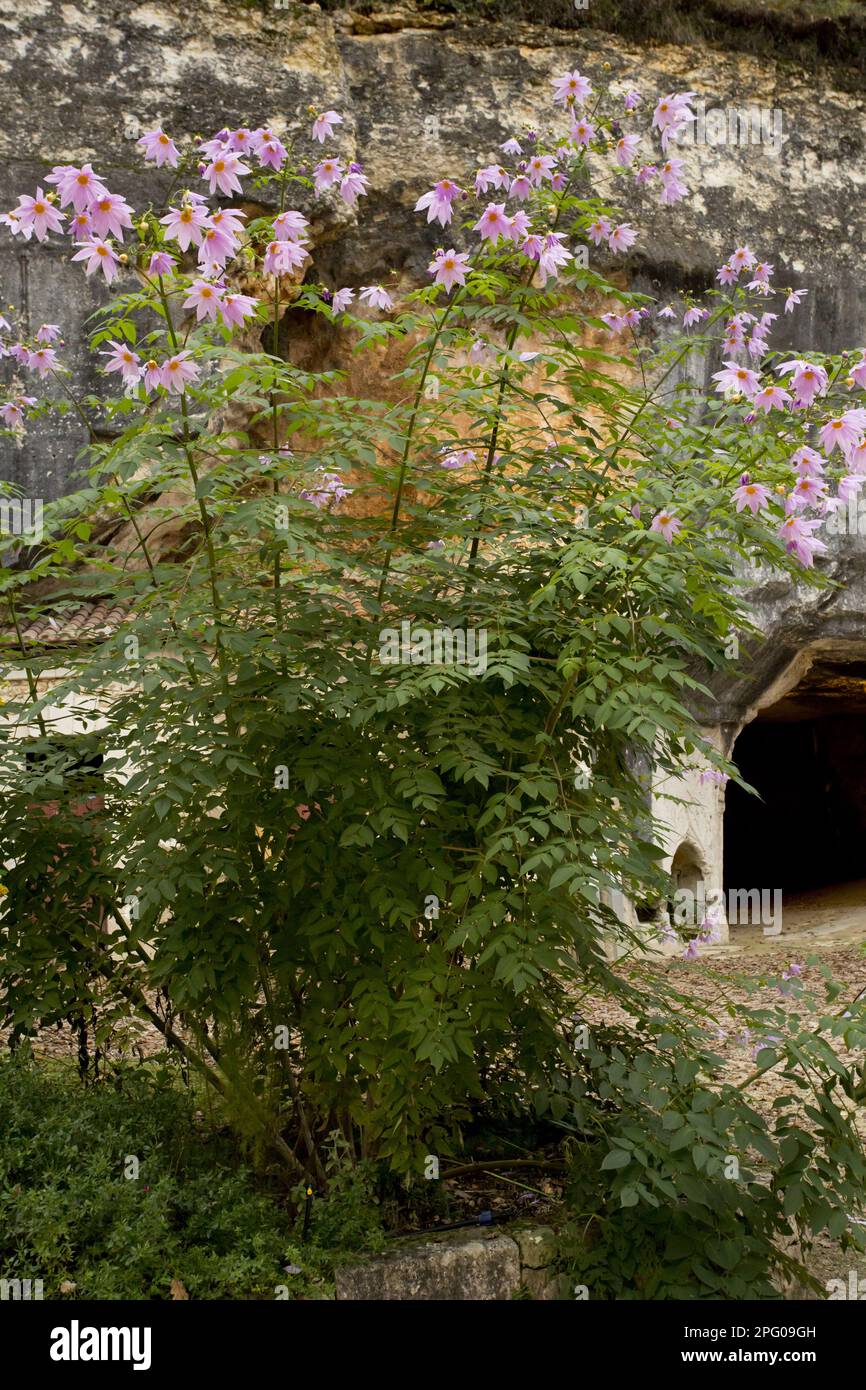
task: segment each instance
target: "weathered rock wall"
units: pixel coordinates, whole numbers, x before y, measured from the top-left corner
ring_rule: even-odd
[[[576,64],[597,82],[607,77],[636,84],[650,97],[671,89],[694,89],[711,106],[760,107],[781,113],[782,146],[692,146],[684,150],[694,194],[688,202],[666,210],[623,179],[616,192],[643,234],[628,264],[633,284],[668,295],[681,286],[706,287],[722,255],[743,238],[776,263],[778,280],[809,284],[810,294],[794,320],[780,323],[774,343],[831,348],[860,345],[866,337],[866,289],[862,274],[863,193],[866,182],[866,101],[834,86],[831,70],[820,76],[742,53],[675,45],[646,48],[607,32],[562,30],[518,22],[493,24],[393,4],[362,14],[291,1],[289,9],[238,0],[193,0],[134,4],[117,0],[19,0],[0,14],[0,207],[8,208],[56,162],[91,159],[110,183],[138,205],[167,193],[168,171],[141,173],[133,148],[141,127],[158,120],[177,135],[206,134],[222,123],[263,123],[289,131],[308,104],[336,106],[347,116],[339,148],[346,157],[363,160],[372,185],[356,216],[336,201],[317,200],[314,211],[317,273],[330,283],[420,282],[438,235],[411,212],[417,194],[444,173],[465,181],[523,121],[544,126],[551,115],[548,77]],[[99,384],[83,345],[85,317],[98,305],[101,289],[69,263],[69,244],[14,241],[0,230],[0,301],[14,305],[33,327],[46,320],[62,323],[77,390]],[[84,433],[73,415],[30,431],[23,446],[0,440],[0,468],[29,494],[50,497],[66,490]],[[307,149],[306,118],[299,148]]]

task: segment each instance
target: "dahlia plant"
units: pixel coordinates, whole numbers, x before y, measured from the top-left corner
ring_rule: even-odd
[[[105,1048],[130,1012],[152,1024],[222,1098],[231,1119],[290,1180],[323,1180],[323,1144],[337,1130],[353,1152],[420,1175],[427,1153],[451,1155],[478,1116],[537,1116],[578,1127],[580,1172],[622,1208],[678,1202],[691,1227],[733,1220],[749,1233],[763,1279],[779,1222],[776,1194],[807,1152],[837,1155],[800,1182],[803,1228],[843,1218],[852,1180],[865,1172],[845,1100],[857,1079],[825,1041],[829,1031],[862,1046],[863,1017],[773,1020],[772,1049],[760,1043],[767,1020],[750,1015],[760,1062],[826,1078],[817,1136],[784,1109],[773,1140],[743,1094],[717,1082],[705,1017],[683,996],[659,1001],[609,961],[648,945],[610,903],[665,895],[645,771],[736,774],[704,740],[692,710],[704,671],[731,663],[731,634],[749,631],[743,593],[756,563],[813,583],[821,520],[857,489],[866,470],[866,356],[776,361],[771,304],[793,313],[805,289],[773,288],[773,267],[745,245],[733,248],[705,296],[664,305],[614,287],[612,267],[639,239],[610,201],[619,179],[671,207],[689,195],[675,141],[691,119],[690,92],[662,96],[650,121],[636,90],[595,90],[577,70],[555,79],[547,128],[513,131],[468,188],[450,169],[416,203],[430,257],[426,284],[323,285],[315,274],[315,226],[335,198],[362,215],[369,178],[339,152],[347,121],[329,108],[290,128],[224,129],[196,144],[154,127],[140,139],[142,158],[165,173],[165,206],[133,207],[89,165],[56,167],[1,220],[12,235],[36,243],[68,237],[75,265],[111,288],[91,334],[106,391],[83,397],[73,391],[57,324],[25,337],[4,320],[8,386],[0,414],[13,437],[50,411],[75,411],[89,430],[79,488],[46,508],[44,538],[6,552],[7,667],[24,668],[28,691],[4,708],[2,1011],[18,1036],[55,1019],[74,1018]],[[98,598],[120,611],[119,625],[96,644],[52,654],[25,641],[27,623]],[[633,1018],[574,1051],[575,1007],[605,995]],[[371,400],[345,391],[347,350],[392,363]],[[326,353],[319,371],[298,366],[292,351],[317,319]],[[724,364],[704,389],[686,369],[721,349]],[[53,723],[75,704],[81,735],[58,739]],[[774,1168],[769,1188],[750,1174],[755,1147]],[[744,1176],[725,1185],[722,1158],[741,1154]],[[671,1158],[670,1116],[692,1141]]]

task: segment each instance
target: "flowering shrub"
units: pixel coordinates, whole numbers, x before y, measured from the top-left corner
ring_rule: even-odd
[[[24,340],[4,322],[14,375],[0,414],[13,434],[49,410],[75,410],[91,431],[81,488],[46,509],[46,538],[2,573],[2,592],[30,693],[5,709],[20,735],[3,746],[0,822],[7,851],[2,947],[4,1015],[21,1032],[53,1017],[84,1017],[99,1040],[131,1006],[218,1089],[234,1122],[291,1177],[323,1177],[323,1143],[336,1130],[355,1153],[419,1174],[427,1153],[452,1153],[478,1113],[599,1121],[588,1152],[599,1174],[609,1125],[621,1123],[641,1174],[613,1189],[624,1205],[679,1201],[689,1184],[629,1121],[643,1066],[656,1068],[643,1107],[662,1136],[714,1071],[685,1003],[669,1009],[611,971],[605,942],[627,953],[646,944],[609,906],[614,890],[636,901],[666,894],[642,767],[676,774],[696,758],[723,778],[736,772],[704,742],[688,705],[705,667],[724,667],[730,633],[749,626],[742,595],[755,563],[810,579],[822,518],[857,488],[866,469],[864,356],[777,362],[769,344],[779,293],[791,313],[805,290],[773,290],[773,268],[745,245],[732,249],[713,291],[680,311],[616,289],[605,270],[639,235],[594,188],[616,174],[669,207],[689,194],[675,142],[691,118],[690,93],[664,95],[647,122],[636,90],[595,92],[577,70],[553,80],[551,129],[512,133],[469,190],[443,175],[415,207],[443,238],[421,287],[324,285],[315,280],[313,233],[321,202],[338,199],[361,215],[369,178],[339,155],[342,115],[327,109],[294,130],[225,130],[190,148],[157,127],[141,138],[142,157],[166,173],[166,207],[133,208],[89,166],[58,166],[1,221],[15,237],[71,237],[74,262],[112,288],[91,340],[118,395],[79,399],[71,389],[56,324]],[[329,342],[400,362],[374,399],[352,399],[337,367],[305,371],[281,353],[289,305],[293,320],[323,321]],[[58,660],[28,648],[23,620],[98,596],[124,613],[106,640]],[[622,1038],[598,1044],[589,1063],[574,1058],[571,1022],[575,993],[610,994],[640,1018],[627,1059]],[[856,1085],[843,1062],[798,1034],[785,1066],[818,1070],[827,1087],[821,1144],[856,1147],[832,1090]],[[710,1192],[718,1149],[785,1153],[744,1103],[719,1117],[718,1143],[687,1153]],[[754,1205],[748,1177],[728,1190],[764,1274],[784,1212]],[[803,1205],[803,1227],[836,1217],[853,1190],[831,1172]],[[685,376],[685,359],[723,347],[724,363],[708,396]],[[51,725],[64,698],[81,710],[82,744],[59,747]],[[682,1050],[684,1065],[649,1060],[660,1027],[662,1052]],[[98,752],[101,802],[92,808],[93,761]],[[863,1042],[860,1015],[847,1021],[846,1040]]]

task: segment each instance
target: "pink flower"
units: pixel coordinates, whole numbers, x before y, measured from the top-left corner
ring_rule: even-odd
[[[315,489],[303,490],[299,493],[300,498],[311,503],[318,508],[322,508],[330,504],[337,505],[346,497],[351,495],[352,490],[344,487],[342,478],[339,474],[331,472],[323,472]],[[303,810],[308,811],[304,819],[309,819],[309,808],[297,807],[299,813],[303,815]]]
[[[230,132],[225,128],[209,140],[200,142],[198,148],[200,154],[211,160],[224,153],[230,148],[228,144]]]
[[[149,392],[163,386],[163,367],[154,360],[150,358],[144,365],[143,383],[146,391]]]
[[[716,279],[724,286],[728,286],[737,282],[738,278],[738,271],[733,268],[728,262],[716,272]]]
[[[735,249],[734,253],[729,258],[729,264],[739,272],[744,269],[750,270],[756,265],[756,258],[754,254],[748,246],[743,246]]]
[[[522,154],[522,147],[516,138],[512,137],[503,142],[500,147],[503,152],[510,155],[518,155]]]
[[[170,391],[180,394],[184,394],[187,384],[196,380],[199,374],[197,365],[189,360],[192,354],[188,351],[182,351],[169,358],[163,365],[161,372],[161,382]]]
[[[511,182],[509,190],[510,196],[520,201],[524,201],[530,196],[531,192],[532,186],[528,178],[524,173],[515,177]]]
[[[175,258],[165,252],[160,251],[152,254],[146,272],[148,276],[168,276],[173,275],[176,263]]]
[[[718,769],[713,768],[711,769],[705,769],[700,772],[698,781],[702,784],[712,783],[720,787],[724,787],[730,779],[729,775]]]
[[[616,253],[624,252],[634,244],[637,239],[637,234],[628,222],[619,225],[612,230],[608,238],[608,246]]]
[[[638,185],[642,186],[647,183],[658,174],[658,169],[656,165],[652,164],[641,165],[635,175],[635,180]]]
[[[690,306],[686,311],[683,318],[683,327],[689,328],[698,322],[702,321],[708,317],[708,310],[695,306]]]
[[[139,356],[124,344],[111,340],[110,345],[112,352],[100,354],[109,358],[105,368],[107,373],[119,372],[124,383],[136,383],[142,375],[142,369]]]
[[[633,112],[642,101],[641,94],[635,90],[630,90],[626,95],[624,99],[624,107],[627,112]]]
[[[142,149],[145,159],[155,163],[157,167],[161,167],[167,163],[172,169],[178,166],[179,151],[174,142],[159,126],[146,133],[137,141],[137,145]]]
[[[118,273],[118,259],[110,244],[93,235],[71,259],[75,261],[86,261],[85,272],[88,277],[101,268],[109,285]]]
[[[774,265],[764,262],[757,262],[753,269],[753,279],[747,288],[754,289],[759,285],[767,283],[774,272]]]
[[[849,474],[840,479],[838,485],[838,497],[842,502],[847,503],[852,497],[856,497],[864,481],[863,477],[853,474]]]
[[[853,472],[859,475],[866,474],[866,438],[849,450],[848,458],[848,462]]]
[[[355,295],[355,291],[349,287],[344,287],[334,293],[331,306],[334,313],[339,314],[344,313],[354,299]]]
[[[237,248],[237,240],[219,227],[210,225],[203,232],[198,254],[199,261],[206,269],[222,268]]]
[[[262,166],[277,169],[281,168],[287,156],[288,151],[281,141],[275,136],[270,136],[256,145],[255,151]]]
[[[793,312],[794,308],[799,305],[804,295],[808,293],[808,289],[799,289],[797,290],[791,290],[787,295],[784,308],[787,313]]]
[[[572,122],[570,126],[570,133],[573,140],[577,145],[585,148],[589,146],[595,134],[595,127],[592,122],[585,118],[580,119]],[[627,139],[636,137],[626,137]]]
[[[768,414],[771,409],[782,409],[791,404],[792,398],[790,394],[776,385],[770,385],[763,388],[754,395],[753,402],[755,408]]]
[[[361,300],[373,307],[389,311],[393,308],[393,302],[390,296],[382,286],[368,286],[361,288],[359,296]]]
[[[713,374],[713,380],[718,382],[716,389],[720,393],[736,392],[751,398],[760,390],[760,382],[756,373],[729,360],[725,362],[723,370]]]
[[[554,104],[567,106],[577,103],[584,103],[592,93],[592,86],[588,79],[576,69],[557,78],[550,79],[554,89]]]
[[[168,214],[159,220],[166,228],[166,237],[177,241],[181,251],[186,251],[191,242],[198,247],[202,242],[202,230],[208,222],[208,213],[206,207],[199,203],[184,202],[181,208],[170,208]]]
[[[237,293],[226,293],[219,306],[220,311],[224,324],[228,327],[240,327],[245,320],[253,315],[258,305],[258,300],[249,296]]]
[[[676,139],[683,127],[694,120],[695,116],[689,104],[696,94],[691,92],[676,94],[668,94],[660,99],[655,109],[651,126],[660,132],[662,149],[666,151],[670,139]]]
[[[674,537],[682,528],[682,523],[671,511],[663,510],[656,514],[652,521],[650,530],[661,535],[666,542],[672,543]]]
[[[610,222],[605,218],[602,217],[597,219],[588,226],[587,231],[588,236],[597,247],[604,240],[610,236],[612,230]]]
[[[424,194],[417,202],[415,206],[415,211],[427,210],[427,222],[438,220],[443,227],[449,224],[453,214],[452,203],[454,199],[461,191],[459,187],[450,180],[445,179],[438,182],[432,190]]]
[[[307,219],[299,212],[295,210],[287,210],[274,218],[273,227],[275,238],[280,240],[299,241],[304,240],[306,236],[306,230],[309,224]]]
[[[791,463],[798,471],[803,476],[815,473],[821,474],[824,470],[824,459],[811,446],[800,446],[791,457]]]
[[[852,379],[857,386],[862,388],[866,387],[866,353],[863,358],[852,370],[851,375]]]
[[[303,264],[308,254],[305,248],[296,241],[276,240],[269,243],[265,254],[263,266],[265,273],[274,274],[284,274],[289,273]]]
[[[100,238],[110,234],[123,241],[123,228],[132,228],[132,221],[130,215],[131,210],[125,199],[119,194],[106,193],[91,204],[90,209],[93,230]]]
[[[530,224],[528,215],[526,211],[522,209],[518,209],[512,216],[510,220],[510,239],[518,244],[524,242],[528,239],[529,228]]]
[[[826,485],[823,479],[812,475],[807,475],[799,478],[792,491],[791,498],[794,506],[815,505],[821,501],[826,493]]]
[[[37,330],[35,337],[37,342],[44,343],[49,343],[58,339],[61,334],[61,330],[59,326],[54,324],[42,324]],[[3,324],[8,328],[9,326],[4,319]]]
[[[87,239],[93,230],[93,220],[90,210],[85,210],[71,215],[67,231],[74,242],[81,242]]]
[[[344,171],[340,161],[336,159],[325,159],[315,166],[313,172],[315,191],[321,193],[342,179]]]
[[[619,139],[615,147],[615,162],[622,167],[630,167],[636,155],[637,150],[640,144],[640,137],[635,134],[627,134]]]
[[[743,482],[734,492],[732,496],[736,503],[737,514],[747,507],[754,515],[769,504],[769,491],[761,484],[749,482]]]
[[[62,215],[48,201],[42,189],[38,186],[35,197],[25,195],[19,196],[19,204],[15,211],[15,216],[27,239],[34,231],[38,241],[44,241],[48,231],[62,232]]]
[[[29,353],[27,365],[31,370],[36,371],[40,378],[44,378],[49,372],[55,370],[59,366],[55,350],[49,347],[41,347]]]
[[[689,191],[687,187],[682,181],[680,176],[684,166],[684,160],[669,158],[661,167],[660,176],[663,187],[661,201],[663,205],[672,205],[686,197]]]
[[[777,373],[794,372],[791,383],[794,393],[796,402],[807,407],[817,395],[823,393],[827,385],[827,374],[824,368],[799,359],[795,359],[776,366]]]
[[[244,154],[249,150],[255,151],[255,143],[253,140],[252,134],[248,128],[242,127],[231,132],[227,142],[230,150],[234,152]]]
[[[555,158],[550,155],[537,155],[528,161],[527,171],[530,182],[536,187],[540,186],[545,178],[551,179],[555,168]]]
[[[619,332],[624,328],[625,324],[624,318],[620,315],[609,312],[600,316],[602,321],[606,324],[610,333],[615,334]]]
[[[428,273],[434,274],[436,284],[444,285],[449,294],[455,286],[464,286],[469,257],[467,253],[457,253],[454,249],[438,253],[428,267]]]
[[[658,310],[658,318],[674,319],[676,316],[675,310],[669,305],[667,305]]]
[[[829,458],[836,446],[844,454],[858,443],[866,426],[866,409],[855,409],[844,413],[841,417],[829,421],[819,431],[820,444]]]
[[[485,193],[491,186],[495,189],[509,187],[510,177],[506,169],[500,165],[490,165],[478,170],[475,179],[475,193]]]
[[[563,234],[549,233],[545,239],[545,244],[539,259],[539,279],[541,286],[545,285],[548,278],[556,278],[560,267],[573,258],[571,253],[563,244]]]
[[[452,452],[444,451],[445,456],[440,459],[440,466],[448,469],[455,470],[468,465],[476,460],[476,452],[471,449],[459,449]]]
[[[504,204],[497,205],[491,202],[472,229],[480,233],[482,240],[488,240],[495,246],[501,238],[510,239],[510,219],[505,215]]]
[[[207,280],[198,279],[193,281],[189,288],[188,296],[183,303],[184,308],[196,308],[196,319],[198,323],[204,318],[214,321],[218,316],[221,303],[222,293],[219,287]]]
[[[8,427],[15,428],[23,423],[25,407],[36,404],[36,398],[25,396],[20,396],[0,406],[0,417]]]
[[[343,123],[343,119],[336,111],[328,110],[316,116],[313,122],[311,132],[311,138],[321,143],[333,135],[335,126]]]
[[[234,192],[243,192],[239,176],[248,175],[250,170],[233,151],[226,150],[214,157],[210,165],[205,168],[201,178],[208,180],[211,195],[218,189],[227,196]]]
[[[786,552],[795,554],[798,560],[807,568],[812,567],[815,553],[825,553],[827,548],[825,544],[815,537],[812,532],[823,523],[820,517],[810,521],[791,513],[785,520],[779,529],[778,534],[785,544]]]
[[[468,351],[468,359],[473,365],[485,364],[491,361],[495,360],[495,355],[489,343],[482,338],[478,337],[472,341]]]
[[[106,195],[107,189],[94,173],[90,164],[86,163],[80,167],[72,166],[56,166],[46,178],[46,182],[56,184],[61,208],[71,202],[75,211],[80,211],[90,206],[93,201]]]
[[[358,196],[366,196],[368,179],[363,173],[360,166],[352,164],[340,184],[340,196],[348,206],[353,207],[357,204]]]
[[[242,232],[246,216],[240,209],[232,208],[221,208],[210,214],[208,225],[235,240]]]

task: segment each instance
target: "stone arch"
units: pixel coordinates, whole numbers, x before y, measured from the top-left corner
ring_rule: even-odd
[[[730,729],[731,757],[762,799],[749,796],[733,783],[728,786],[724,800],[724,880],[727,891],[756,889],[782,893],[787,898],[863,881],[866,896],[866,640],[854,637],[823,636],[792,652],[750,700]]]

